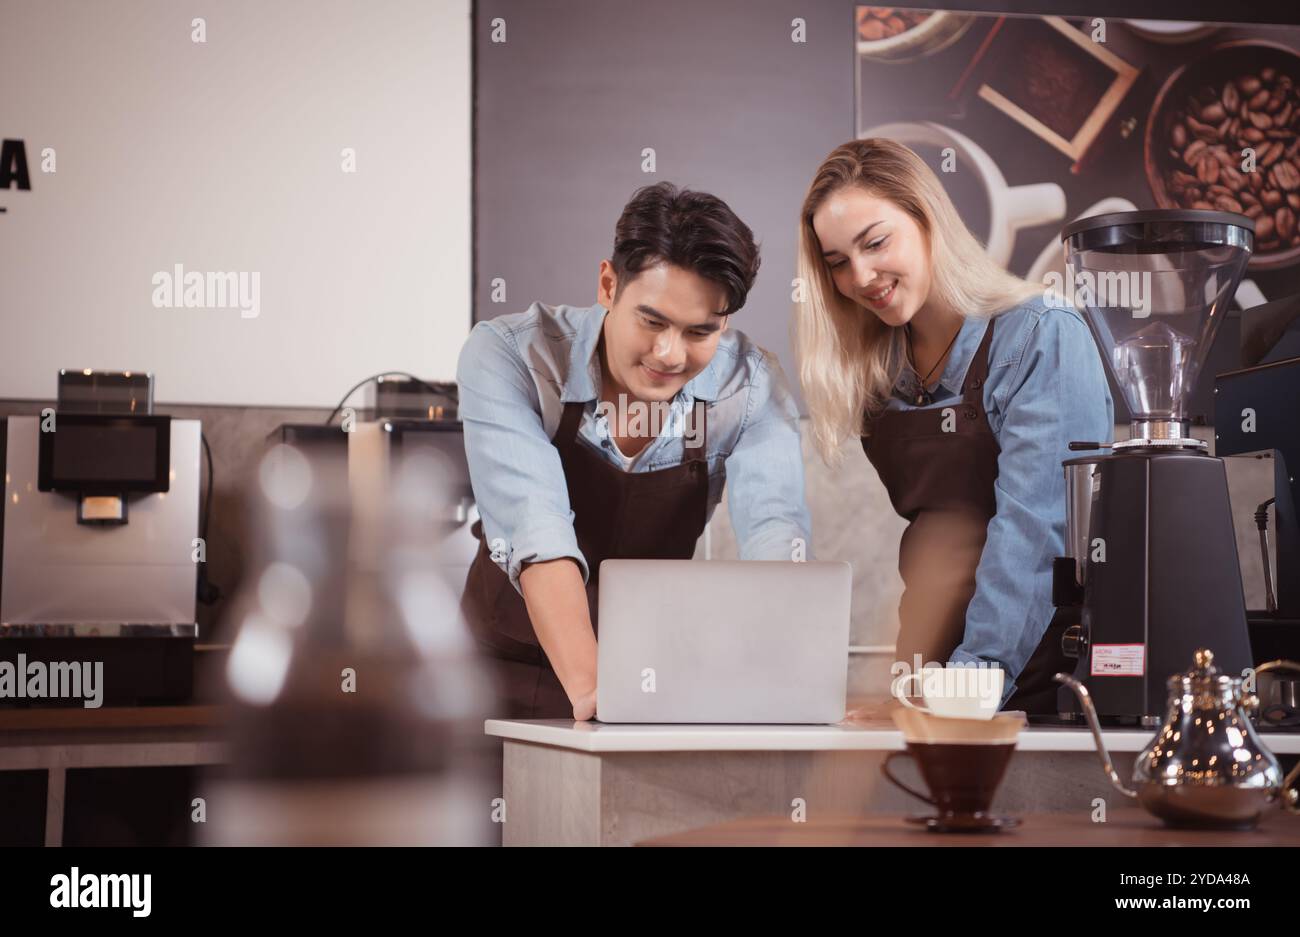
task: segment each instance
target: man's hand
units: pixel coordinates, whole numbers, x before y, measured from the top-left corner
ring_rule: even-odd
[[[590,691],[579,695],[573,702],[573,718],[577,721],[588,721],[594,718],[596,711],[596,691],[594,686]]]

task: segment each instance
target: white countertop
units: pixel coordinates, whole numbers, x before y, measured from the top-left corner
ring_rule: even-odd
[[[902,734],[889,721],[841,723],[830,725],[760,725],[608,724],[561,719],[539,720],[485,720],[486,735],[589,752],[716,751],[826,751],[839,750],[888,751],[904,749]],[[1085,725],[1077,728],[1028,726],[1019,734],[1018,751],[1071,752],[1094,752],[1094,739]],[[1138,752],[1154,737],[1155,729],[1103,729],[1103,741],[1112,752]],[[1300,733],[1260,732],[1265,743],[1275,755],[1300,753]]]

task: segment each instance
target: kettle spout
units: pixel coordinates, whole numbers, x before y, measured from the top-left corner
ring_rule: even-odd
[[[1138,795],[1136,791],[1129,788],[1125,785],[1114,768],[1112,760],[1104,743],[1096,711],[1086,687],[1069,675],[1062,673],[1056,673],[1053,679],[1071,689],[1079,700],[1093,735],[1103,768],[1113,786],[1125,796],[1135,800]]]

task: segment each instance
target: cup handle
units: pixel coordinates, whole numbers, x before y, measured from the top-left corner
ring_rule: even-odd
[[[931,710],[927,707],[913,703],[908,699],[907,692],[907,687],[913,679],[920,680],[922,674],[918,673],[912,673],[900,679],[898,686],[897,698],[902,705],[919,712],[930,714]]]
[[[892,760],[898,757],[911,757],[911,753],[907,751],[895,751],[887,755],[881,765],[881,772],[887,780],[907,793],[933,806],[938,806],[932,798],[917,791],[905,784],[890,772],[889,765]]]
[[[1066,201],[1064,192],[1058,184],[1050,182],[1010,186],[1002,196],[1006,209],[1006,221],[1014,229],[1040,225],[1059,221],[1066,214]]]

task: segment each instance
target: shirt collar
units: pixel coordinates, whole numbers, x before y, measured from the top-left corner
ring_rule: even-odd
[[[567,381],[561,391],[561,402],[585,402],[595,399],[600,381],[600,365],[597,350],[606,311],[603,306],[597,304],[590,307],[577,317],[578,325],[571,344]]]
[[[561,392],[561,402],[587,402],[597,398],[601,375],[598,347],[607,310],[601,304],[595,304],[578,317],[579,324],[570,348],[568,378]],[[685,384],[674,399],[689,407],[697,400],[714,401],[720,393],[722,364],[731,357],[720,347],[727,337],[725,332],[712,359],[702,371]]]
[[[976,352],[990,323],[988,317],[966,316],[954,342],[938,386],[931,393],[936,400],[959,394]],[[920,377],[908,366],[900,376],[897,388],[908,400],[912,399],[920,387]]]

